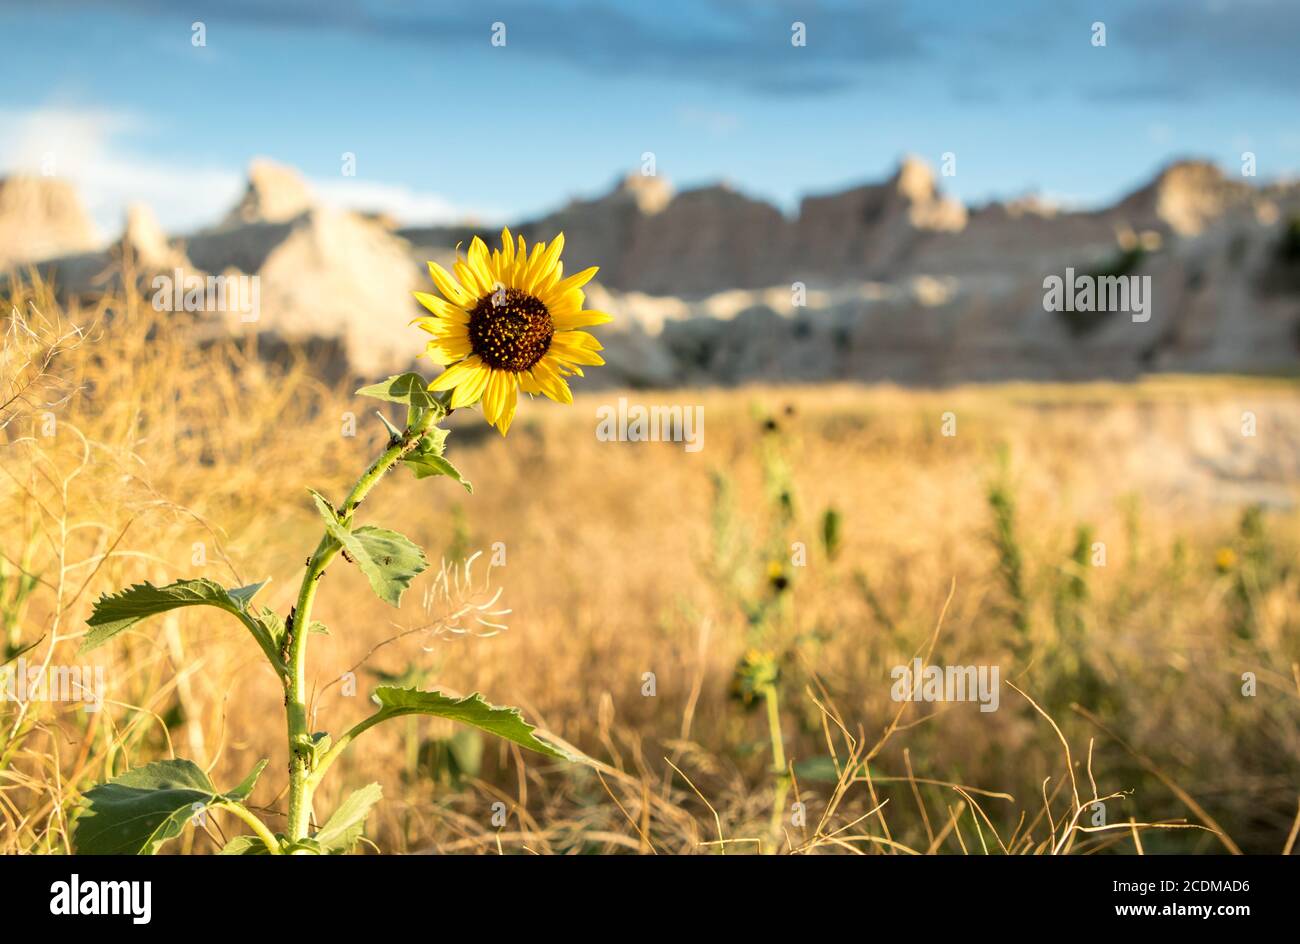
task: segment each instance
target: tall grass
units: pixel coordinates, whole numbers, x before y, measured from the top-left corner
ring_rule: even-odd
[[[704,404],[709,448],[695,455],[670,444],[609,444],[594,438],[594,408],[611,395],[585,393],[572,411],[521,409],[509,448],[466,427],[452,433],[474,497],[430,497],[398,483],[376,499],[412,538],[455,568],[477,550],[505,555],[490,574],[510,627],[494,635],[450,631],[462,602],[424,587],[396,617],[377,602],[326,603],[312,710],[318,730],[339,731],[366,713],[367,682],[381,672],[460,690],[479,685],[603,762],[598,770],[558,768],[493,743],[469,743],[433,720],[374,734],[362,760],[344,760],[335,791],[380,777],[390,803],[371,822],[369,839],[382,851],[728,853],[763,850],[858,853],[1280,851],[1289,843],[1300,779],[1300,639],[1297,512],[1170,487],[1173,468],[1198,474],[1187,431],[1249,406],[1284,427],[1300,399],[1292,383],[1209,379],[1076,388],[1009,386],[931,392],[845,386],[633,393],[644,401]],[[6,659],[72,666],[90,603],[104,589],[195,574],[239,584],[271,576],[266,603],[287,610],[316,514],[284,470],[303,463],[315,488],[335,491],[387,435],[365,406],[301,351],[259,362],[245,336],[196,344],[192,327],[127,296],[64,311],[46,286],[22,283],[4,300],[6,377],[41,377],[12,407],[0,441],[0,608]],[[236,781],[259,756],[273,757],[252,803],[282,815],[287,777],[274,690],[226,622],[181,610],[92,655],[105,667],[109,698],[99,713],[62,703],[0,704],[0,852],[64,852],[81,791],[121,770],[178,752],[226,782]],[[889,670],[919,654],[932,663],[1001,665],[1001,708],[893,702]],[[788,795],[781,796],[769,724],[733,698],[736,668],[755,648],[779,654],[779,728]],[[223,823],[214,817],[181,847],[198,853],[221,848]],[[937,436],[940,414],[960,413],[960,436]],[[1300,471],[1287,465],[1270,473],[1293,496]],[[1231,442],[1228,449],[1277,449],[1276,443]],[[1145,461],[1152,441],[1163,442],[1162,464]],[[803,567],[790,560],[795,541],[809,549]],[[1102,802],[1107,829],[1094,829],[1095,803]],[[1093,543],[1106,544],[1105,565],[1093,563]]]

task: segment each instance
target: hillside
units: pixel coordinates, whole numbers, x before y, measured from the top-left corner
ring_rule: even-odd
[[[906,157],[886,181],[804,198],[795,217],[723,184],[677,192],[663,178],[629,175],[601,197],[581,200],[513,228],[534,240],[565,232],[570,260],[602,267],[592,291],[596,304],[620,316],[604,331],[611,367],[597,383],[659,386],[718,382],[876,380],[921,384],[1022,378],[1052,380],[1130,377],[1146,371],[1290,372],[1300,350],[1300,253],[1295,250],[1300,219],[1300,188],[1286,184],[1259,186],[1228,178],[1214,164],[1177,161],[1110,207],[1086,212],[1063,211],[1033,197],[969,208],[945,196],[929,165]],[[96,296],[119,284],[116,264],[128,244],[143,288],[159,275],[256,274],[261,282],[261,310],[252,328],[227,315],[204,327],[204,334],[255,331],[272,352],[278,341],[321,344],[338,354],[338,370],[367,375],[406,367],[405,324],[418,311],[409,294],[426,283],[424,260],[447,262],[476,234],[494,240],[495,227],[393,228],[384,218],[322,207],[295,171],[260,159],[251,164],[247,192],[216,227],[167,240],[143,214],[108,248],[92,250],[74,193],[63,182],[41,179],[9,180],[0,187],[0,264],[34,263],[68,295]],[[1068,272],[1150,278],[1150,318],[1137,321],[1126,312],[1065,313],[1044,310],[1044,279]]]

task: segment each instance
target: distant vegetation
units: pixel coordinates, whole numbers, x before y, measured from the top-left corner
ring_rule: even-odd
[[[1139,271],[1148,253],[1139,243],[1127,248],[1117,248],[1113,256],[1103,262],[1098,268],[1082,273],[1096,280],[1135,274]],[[1076,337],[1082,337],[1092,333],[1102,326],[1115,312],[1106,310],[1080,311],[1061,310],[1057,313],[1064,320],[1072,335]]]
[[[380,772],[385,801],[367,825],[367,839],[384,852],[945,852],[1280,852],[1293,840],[1300,772],[1300,528],[1294,498],[1300,393],[1294,381],[1197,378],[1082,387],[1014,385],[921,392],[844,386],[632,393],[643,402],[702,403],[708,416],[708,448],[598,442],[593,410],[612,395],[587,392],[565,412],[523,403],[508,444],[452,425],[459,467],[477,486],[472,496],[422,488],[409,476],[367,500],[367,515],[400,522],[435,563],[395,611],[369,596],[359,572],[333,569],[317,615],[331,631],[313,638],[312,717],[316,730],[339,732],[369,713],[367,678],[489,691],[604,764],[599,770],[553,762],[423,717],[369,733],[320,788],[324,811]],[[348,385],[324,386],[303,356],[265,364],[234,342],[195,347],[181,324],[135,299],[114,299],[111,325],[100,308],[62,312],[39,286],[4,298],[6,379],[26,377],[21,397],[7,393],[0,453],[0,615],[6,658],[74,665],[93,601],[105,590],[196,573],[235,587],[272,577],[258,599],[287,610],[319,519],[303,499],[302,478],[338,493],[386,436]],[[106,669],[109,699],[97,714],[58,702],[0,703],[0,852],[66,852],[84,792],[107,777],[171,756],[189,756],[217,783],[237,783],[260,757],[272,758],[248,804],[281,830],[287,763],[275,676],[249,655],[239,627],[193,608],[132,628],[89,657]],[[932,663],[1000,666],[1001,707],[894,702],[889,671],[919,653]],[[474,586],[512,610],[505,631],[451,632],[448,618],[470,604],[438,577],[437,561],[499,546],[502,559],[490,572],[476,564]],[[241,826],[219,812],[183,830],[178,849],[215,853]],[[1243,439],[1236,426],[1243,403],[1261,412],[1260,438]],[[1187,438],[1191,427],[1223,432],[1217,454]],[[1123,255],[1106,272],[1134,272],[1141,256]]]

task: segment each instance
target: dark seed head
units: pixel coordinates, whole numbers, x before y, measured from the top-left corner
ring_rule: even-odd
[[[546,306],[539,299],[511,287],[482,297],[470,312],[468,332],[472,350],[490,367],[516,372],[529,370],[546,354],[554,334],[554,323]]]

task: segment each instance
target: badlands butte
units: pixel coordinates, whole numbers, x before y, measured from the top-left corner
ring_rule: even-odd
[[[1063,211],[1034,198],[970,208],[944,195],[930,166],[908,157],[887,180],[803,199],[794,217],[723,184],[676,192],[664,178],[633,174],[599,198],[576,200],[540,219],[510,222],[531,241],[565,232],[571,266],[600,265],[589,304],[617,315],[599,330],[611,369],[591,372],[588,385],[650,387],[749,382],[878,381],[930,385],[992,380],[1075,380],[1130,377],[1149,372],[1292,372],[1300,352],[1300,184],[1257,184],[1201,161],[1177,161],[1111,207],[1083,212]],[[131,209],[122,233],[107,246],[98,244],[74,188],[58,179],[14,176],[0,181],[0,273],[35,269],[67,298],[90,302],[132,278],[149,297],[157,275],[257,275],[260,317],[251,327],[231,313],[192,315],[199,336],[257,331],[260,350],[274,353],[283,343],[304,344],[330,358],[339,372],[373,376],[411,366],[413,290],[429,288],[425,260],[447,261],[476,234],[492,242],[499,224],[398,228],[385,218],[322,206],[294,170],[263,160],[252,162],[244,196],[217,225],[189,234],[166,234],[145,206]],[[1149,276],[1150,318],[1138,323],[1126,312],[1070,313],[1044,310],[1044,280],[1071,268],[1080,274]]]

